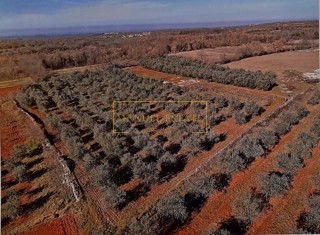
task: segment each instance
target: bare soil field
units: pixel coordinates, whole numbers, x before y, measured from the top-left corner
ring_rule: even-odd
[[[241,68],[253,71],[257,71],[260,70],[265,72],[269,71],[273,71],[277,75],[277,79],[279,86],[273,89],[274,92],[280,94],[284,94],[288,96],[293,96],[310,87],[310,85],[300,81],[304,79],[303,73],[312,72],[319,68],[319,52],[318,48],[313,50],[295,51],[284,52],[249,58],[225,64],[224,66],[227,66],[231,68]]]
[[[280,80],[286,78],[288,71],[296,71],[301,73],[314,71],[319,68],[319,51],[317,48],[316,50],[292,51],[261,56],[243,59],[244,60],[236,61],[232,62],[225,65],[231,68],[241,68],[249,70],[254,71],[260,70],[265,72],[267,71],[271,71],[275,72]]]

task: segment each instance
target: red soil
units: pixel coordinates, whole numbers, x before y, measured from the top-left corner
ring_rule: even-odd
[[[41,133],[28,116],[18,109],[13,100],[17,91],[19,90],[19,86],[13,87],[0,89],[0,138],[1,148],[0,146],[1,154],[1,158],[4,160],[8,159],[15,145],[23,144],[27,139],[41,139]]]
[[[138,186],[140,182],[139,181],[138,179],[133,179],[131,180],[127,183],[123,185],[122,184],[119,188],[119,190],[131,190]]]
[[[78,235],[79,233],[75,221],[73,217],[69,215],[60,218],[52,219],[51,221],[37,225],[28,231],[21,234],[24,235],[74,235]]]
[[[1,99],[2,99],[9,95],[14,96],[20,88],[20,86],[13,86],[15,87],[1,88],[0,91],[0,95]]]

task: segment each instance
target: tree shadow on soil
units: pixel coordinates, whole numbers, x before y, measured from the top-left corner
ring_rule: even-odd
[[[50,199],[53,194],[53,192],[49,192],[44,196],[42,196],[33,201],[22,206],[22,210],[24,214],[29,213],[27,212],[33,211],[40,208],[41,207]]]

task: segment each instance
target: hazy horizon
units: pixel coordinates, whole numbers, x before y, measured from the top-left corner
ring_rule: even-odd
[[[243,26],[253,24],[260,24],[277,22],[308,21],[318,20],[316,19],[283,19],[285,20],[273,21],[269,20],[243,21],[236,21],[214,22],[198,22],[194,23],[192,22],[180,23],[148,24],[127,24],[103,25],[81,26],[58,27],[46,28],[26,28],[7,30],[0,30],[0,38],[12,38],[35,37],[62,36],[83,35],[98,34],[116,32],[114,33],[124,32],[122,33],[162,30],[202,28],[217,28],[222,27]]]

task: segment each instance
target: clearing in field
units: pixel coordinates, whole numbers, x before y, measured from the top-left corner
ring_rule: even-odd
[[[240,55],[240,48],[242,47],[216,47],[218,48],[210,49],[194,50],[190,51],[180,52],[170,54],[170,56],[179,56],[191,59],[195,59],[199,60],[204,61],[207,63],[215,64],[218,63],[222,63],[227,60],[230,61],[236,60]]]

